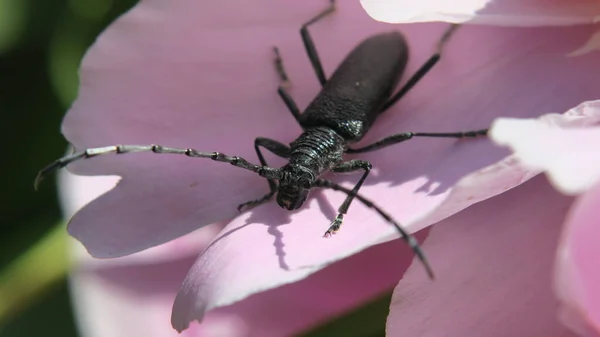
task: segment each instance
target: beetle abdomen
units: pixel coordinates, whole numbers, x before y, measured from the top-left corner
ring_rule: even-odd
[[[398,32],[390,32],[373,36],[363,41],[349,54],[335,71],[322,90],[307,108],[301,117],[301,123],[303,127],[325,125],[333,129],[348,141],[358,141],[364,136],[398,83],[408,59],[408,48],[404,37]]]

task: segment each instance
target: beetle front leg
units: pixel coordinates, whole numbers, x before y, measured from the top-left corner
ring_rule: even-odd
[[[268,166],[260,149],[262,147],[268,150],[278,156],[284,158],[288,158],[290,153],[290,148],[287,146],[277,141],[272,139],[259,137],[255,139],[254,147],[260,162],[262,166]],[[270,192],[266,194],[262,197],[258,199],[249,201],[239,205],[237,208],[240,213],[245,209],[251,208],[267,202],[273,197],[277,190],[277,183],[271,179],[267,179],[269,186]]]
[[[344,162],[332,168],[332,172],[351,172],[359,170],[365,170],[362,176],[341,205],[338,210],[338,214],[324,235],[325,237],[329,237],[340,229],[343,221],[343,217],[347,212],[350,205],[356,196],[359,190],[363,184],[370,171],[372,166],[369,162],[362,160],[349,160],[351,161]]]

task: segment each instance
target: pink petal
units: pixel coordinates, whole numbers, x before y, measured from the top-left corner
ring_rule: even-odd
[[[597,21],[600,17],[600,3],[595,0],[559,0],[555,1],[539,0],[457,0],[453,1],[437,0],[361,0],[361,4],[367,13],[376,20],[391,23],[406,23],[440,21],[455,23],[462,23],[466,22],[506,26],[533,26],[589,24]]]
[[[499,145],[508,146],[513,150],[517,159],[526,167],[532,170],[546,171],[552,183],[562,192],[568,194],[577,194],[587,191],[600,180],[600,155],[597,150],[597,144],[600,144],[600,101],[592,101],[584,103],[562,115],[551,114],[538,119],[509,119],[501,118],[495,121],[490,131],[490,138]]]
[[[63,213],[67,219],[73,216],[76,212],[95,199],[113,189],[121,178],[114,176],[102,176],[84,177],[75,175],[65,170],[61,170],[58,175],[58,191]],[[79,187],[85,183],[85,188]]]
[[[536,111],[565,110],[579,103],[583,95],[594,98],[597,94],[590,82],[598,80],[589,70],[588,60],[597,59],[598,55],[579,56],[576,62],[563,56],[557,46],[571,51],[569,43],[578,44],[574,40],[557,42],[557,38],[577,32],[587,35],[582,27],[565,29],[510,29],[461,27],[445,59],[452,67],[441,65],[403,101],[403,114],[386,114],[368,137],[372,140],[399,131],[398,125],[404,125],[401,130],[434,131],[474,129],[486,125],[492,116],[506,114],[534,116]],[[302,211],[290,213],[282,212],[272,203],[235,218],[201,256],[187,278],[175,304],[174,321],[177,328],[185,327],[189,319],[201,319],[205,310],[232,303],[255,293],[300,280],[333,262],[371,246],[397,237],[396,231],[371,211],[358,203],[354,204],[345,221],[344,229],[334,238],[325,240],[320,237],[335,214],[335,209],[343,200],[345,196],[326,191],[308,202]],[[379,172],[360,190],[412,231],[426,227],[467,207],[519,185],[536,174],[523,169],[513,157],[503,158],[506,152],[491,146],[486,140],[448,141],[421,139],[402,146],[394,147],[361,157],[372,162]],[[458,56],[474,41],[481,41],[481,49],[471,48],[470,64]],[[514,57],[495,58],[504,47],[514,51]],[[582,83],[587,83],[572,89],[569,83]],[[550,79],[560,75],[560,83]],[[551,76],[547,69],[555,69]],[[239,280],[232,284],[229,280]]]
[[[194,258],[183,259],[138,265],[129,256],[121,259],[131,260],[126,264],[114,265],[113,260],[94,261],[88,256],[82,257],[71,275],[70,284],[79,331],[84,337],[114,337],[145,336],[150,337],[179,336],[169,325],[168,317],[173,298],[181,279]],[[218,316],[207,318],[205,323],[206,329],[235,329],[238,318],[234,316]],[[182,336],[201,336],[192,329]]]
[[[561,316],[562,321],[573,330],[584,336],[600,336],[600,275],[599,263],[600,259],[600,251],[597,240],[600,235],[600,228],[598,221],[600,214],[598,207],[600,203],[600,185],[597,184],[593,189],[578,198],[571,210],[561,240],[558,252],[555,276],[555,288],[562,305]]]
[[[70,286],[80,332],[86,337],[153,336],[176,336],[169,323],[168,319],[173,299],[184,275],[197,255],[210,241],[216,234],[213,228],[207,227],[174,241],[123,258],[108,260],[99,260],[92,258],[74,240],[71,248],[74,261],[70,279]],[[68,217],[95,198],[109,190],[116,184],[118,177],[108,177],[104,176],[90,177],[77,176],[66,171],[59,172],[59,192],[64,213]],[[232,329],[238,317],[211,315],[204,325],[204,329]],[[183,336],[197,336],[198,334],[191,331]]]
[[[201,324],[193,324],[186,331],[182,332],[182,336],[273,337],[297,335],[303,331],[354,308],[392,288],[410,262],[407,258],[401,260],[389,258],[399,250],[399,243],[395,242],[375,247],[332,266],[303,281],[258,294],[232,305],[214,310],[207,314]],[[71,277],[71,286],[80,330],[85,337],[166,336],[177,336],[168,320],[173,298],[183,276],[194,260],[188,258],[147,264],[114,265],[108,260],[96,261],[90,269],[85,258]]]
[[[126,258],[114,259],[109,263],[100,260],[89,258],[89,254],[83,250],[81,245],[73,245],[72,249],[77,257],[84,260],[86,266],[93,266],[98,263],[100,267],[108,265],[112,266],[136,264],[154,263],[182,258],[196,257],[202,250],[219,232],[221,228],[217,226],[211,226],[172,241],[131,255]],[[113,188],[120,178],[112,176],[78,176],[64,170],[59,173],[58,182],[61,204],[65,218],[69,218],[79,210],[93,200]]]
[[[556,244],[565,213],[573,199],[557,194],[543,179],[537,178],[500,196],[474,206],[463,212],[436,225],[423,246],[434,263],[437,274],[436,282],[427,282],[419,266],[411,266],[395,289],[387,325],[387,335],[419,337],[432,336],[484,336],[488,337],[513,336],[572,336],[559,323],[556,317],[557,302],[552,293],[550,281]]]

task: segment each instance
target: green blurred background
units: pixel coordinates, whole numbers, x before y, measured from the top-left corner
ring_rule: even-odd
[[[32,183],[37,170],[63,154],[67,144],[60,132],[61,119],[77,92],[77,70],[83,54],[102,30],[119,15],[135,4],[134,0],[0,0],[0,111],[2,118],[0,125],[0,143],[3,149],[0,175],[3,181],[2,187],[0,240],[0,336],[59,336],[63,337],[76,336],[68,295],[65,274],[67,260],[63,243],[66,233],[58,205],[54,181],[49,178],[38,192],[34,191]]]
[[[33,180],[38,170],[63,154],[67,145],[60,132],[61,119],[77,93],[77,70],[83,54],[102,30],[117,17],[135,4],[137,0],[0,0],[0,112],[2,116],[0,139],[3,149],[0,175],[3,179],[0,208],[1,223],[0,234],[0,337],[50,336],[77,337],[68,291],[66,277],[68,266],[65,223],[61,217],[53,179],[48,179],[37,193],[33,188]],[[390,298],[389,294],[352,313],[311,331],[307,336],[383,336]]]

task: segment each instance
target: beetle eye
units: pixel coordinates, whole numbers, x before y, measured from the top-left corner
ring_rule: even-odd
[[[310,189],[311,187],[311,183],[308,181],[303,181],[302,183],[302,187],[305,189]]]

